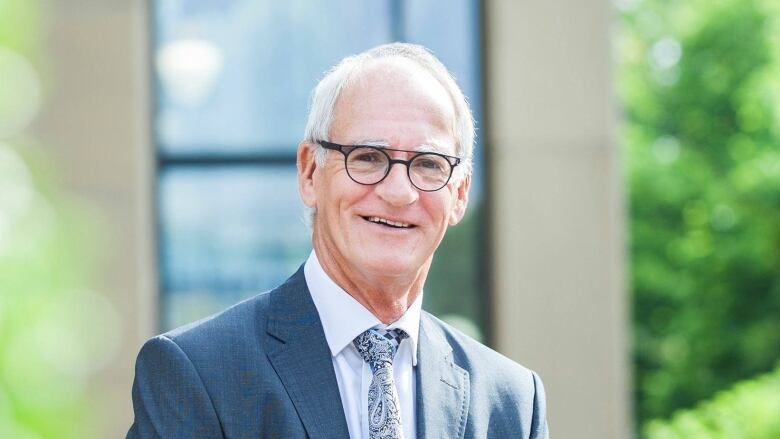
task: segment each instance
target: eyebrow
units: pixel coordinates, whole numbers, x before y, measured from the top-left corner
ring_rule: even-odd
[[[374,139],[362,139],[352,144],[355,145],[373,146],[380,147],[390,147],[389,142],[385,141],[386,140]]]
[[[362,139],[352,144],[355,145],[359,145],[380,147],[391,148],[390,144],[386,140],[376,139],[370,139]],[[410,151],[421,152],[432,152],[442,154],[446,154],[442,148],[435,144],[423,144],[416,147]]]

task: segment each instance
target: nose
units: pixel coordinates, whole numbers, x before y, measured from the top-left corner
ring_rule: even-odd
[[[419,191],[414,187],[409,179],[406,166],[400,163],[392,163],[388,175],[380,183],[376,185],[376,193],[385,201],[394,206],[404,206],[414,203],[419,197]]]

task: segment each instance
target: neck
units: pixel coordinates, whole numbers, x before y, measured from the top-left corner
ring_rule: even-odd
[[[344,259],[333,257],[326,245],[314,239],[313,246],[319,262],[326,274],[340,287],[367,309],[384,324],[389,324],[399,319],[419,296],[431,263],[431,258],[415,272],[396,275],[389,275],[382,273],[372,273],[340,262]]]

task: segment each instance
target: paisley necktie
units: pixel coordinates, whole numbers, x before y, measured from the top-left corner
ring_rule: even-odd
[[[403,432],[400,413],[400,405],[393,377],[393,358],[401,341],[409,336],[402,330],[387,330],[372,328],[359,335],[353,342],[361,356],[371,368],[373,375],[368,394],[368,407],[369,439],[403,439]]]

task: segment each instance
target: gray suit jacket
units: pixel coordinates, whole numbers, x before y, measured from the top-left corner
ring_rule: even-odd
[[[301,268],[280,287],[242,302],[215,316],[155,337],[145,343],[138,356],[132,395],[135,420],[126,438],[348,438],[348,432],[330,352]],[[547,438],[544,389],[537,375],[453,329],[424,311],[421,318],[416,374],[417,382],[417,433],[419,438]]]

